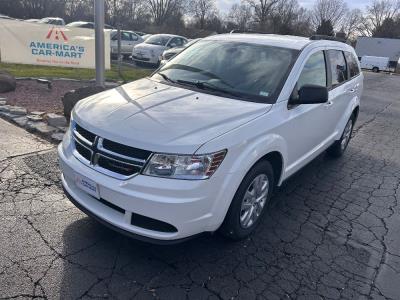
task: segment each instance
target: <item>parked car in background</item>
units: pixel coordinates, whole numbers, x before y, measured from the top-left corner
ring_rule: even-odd
[[[125,57],[126,57],[130,56],[133,50],[134,46],[143,42],[144,41],[142,37],[136,33],[137,32],[121,30],[121,54]],[[117,56],[118,50],[118,31],[116,30],[112,30],[110,34],[111,56],[113,57]]]
[[[15,20],[15,18],[12,18],[6,15],[0,14],[0,19]]]
[[[23,21],[31,23],[36,23],[40,21],[40,19],[27,19]]]
[[[360,64],[362,69],[372,70],[374,72],[385,71],[389,71],[389,57],[368,56],[367,56],[362,56]]]
[[[134,31],[136,34],[141,36],[148,35],[146,33],[138,31]]]
[[[141,63],[145,63],[157,65],[160,63],[160,57],[165,50],[168,49],[184,46],[188,41],[187,39],[181,36],[174,35],[168,34],[157,34],[151,36],[142,43],[134,47],[132,54],[132,59],[137,62]]]
[[[65,26],[65,22],[64,19],[56,17],[45,17],[47,18],[43,18],[38,21],[37,22],[37,23],[42,24],[48,24],[60,26]]]
[[[196,39],[188,41],[188,43],[180,47],[177,47],[170,49],[164,51],[160,58],[161,64],[163,64],[165,63],[173,57],[181,52],[188,47],[200,40],[201,39]]]
[[[83,28],[94,29],[95,24],[93,22],[79,21],[75,21],[77,22],[72,22],[66,25],[66,27],[72,27]],[[114,27],[110,25],[105,24],[104,27],[106,29],[114,29]]]
[[[231,239],[244,239],[252,233],[270,207],[270,202],[274,189],[326,150],[333,157],[343,156],[352,137],[352,131],[358,115],[363,85],[363,78],[355,51],[351,46],[341,42],[290,36],[246,34],[229,34],[208,37],[196,43],[175,57],[151,76],[79,101],[71,113],[71,125],[58,149],[59,159],[62,171],[61,180],[65,193],[78,208],[113,229],[139,239],[161,243],[176,243],[196,234],[219,231]],[[353,156],[343,158],[351,163]]]
[[[145,40],[152,36],[152,34],[146,34],[141,37]]]

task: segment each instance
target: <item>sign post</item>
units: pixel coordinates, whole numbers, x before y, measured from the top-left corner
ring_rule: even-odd
[[[105,83],[105,53],[104,30],[104,23],[105,13],[104,4],[104,0],[94,0],[95,32],[95,53],[96,75],[96,85],[104,87]]]

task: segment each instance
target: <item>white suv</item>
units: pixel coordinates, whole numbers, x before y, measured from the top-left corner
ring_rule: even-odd
[[[363,77],[353,48],[341,42],[275,35],[230,34],[207,37],[185,50],[159,69],[151,76],[93,96],[79,102],[72,112],[70,129],[58,149],[62,172],[62,184],[70,200],[83,211],[115,229],[141,239],[163,243],[173,243],[201,233],[219,231],[234,239],[244,238],[254,230],[268,207],[273,189],[325,150],[337,157],[342,155],[350,140],[353,126],[357,118],[363,85]]]

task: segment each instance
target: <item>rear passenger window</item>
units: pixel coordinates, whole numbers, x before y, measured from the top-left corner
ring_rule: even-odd
[[[331,67],[332,77],[332,86],[334,87],[347,80],[347,68],[345,59],[343,55],[343,52],[338,50],[328,50],[330,67]]]
[[[297,85],[298,89],[307,84],[322,86],[326,87],[327,85],[326,67],[324,54],[321,50],[311,55],[304,67],[298,81]]]
[[[130,34],[126,32],[121,32],[121,40],[126,41],[130,41],[131,37],[130,39]]]
[[[352,53],[348,52],[344,52],[345,54],[345,56],[350,75],[351,78],[357,76],[360,72],[357,60],[355,56]]]

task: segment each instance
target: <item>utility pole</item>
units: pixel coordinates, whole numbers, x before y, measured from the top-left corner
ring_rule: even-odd
[[[117,28],[117,36],[118,40],[117,47],[118,67],[118,73],[120,78],[122,78],[121,69],[122,56],[121,53],[121,25],[122,24],[118,23]]]
[[[95,53],[96,75],[96,85],[104,87],[105,85],[105,42],[104,37],[105,9],[104,0],[94,0],[94,15],[95,21],[94,19],[95,27]]]

